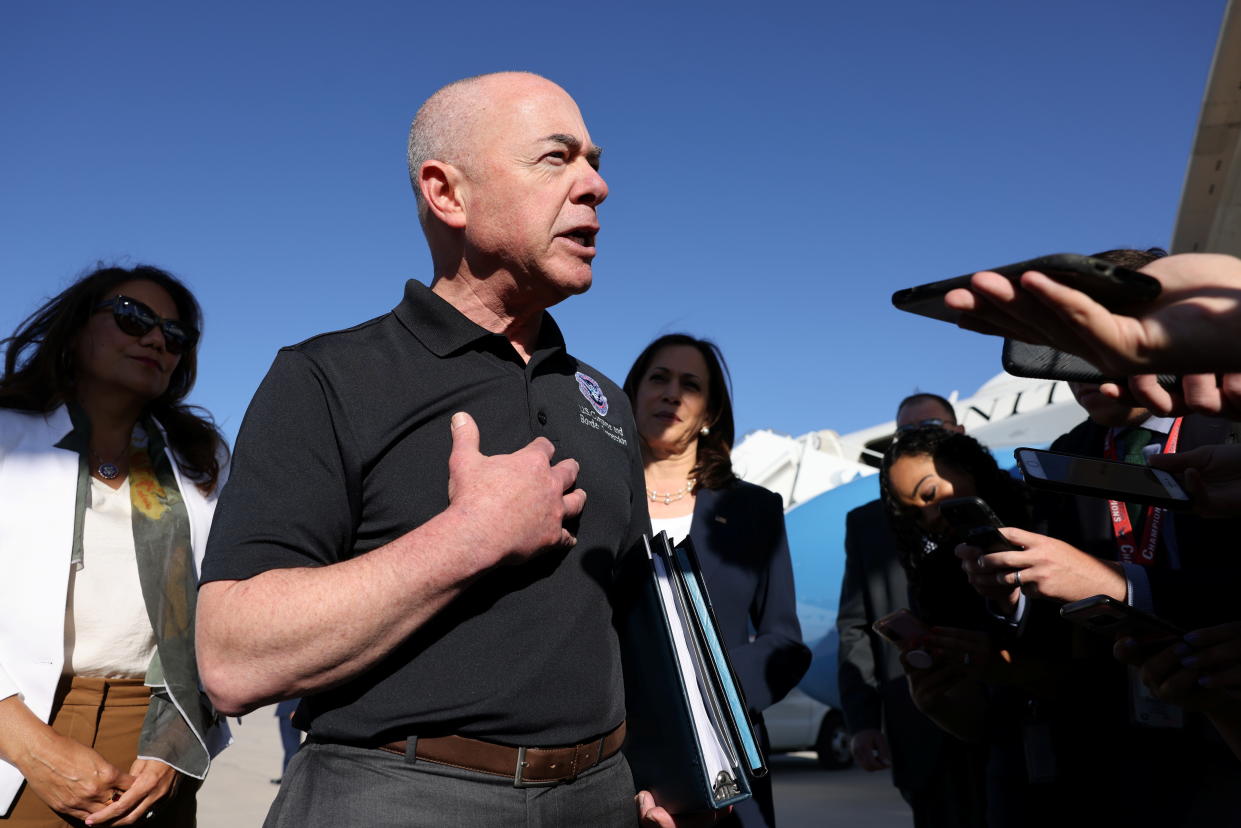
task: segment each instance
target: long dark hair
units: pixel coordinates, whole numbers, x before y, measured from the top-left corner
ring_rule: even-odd
[[[928,426],[898,433],[886,451],[880,473],[881,497],[898,543],[898,556],[908,576],[915,611],[927,622],[975,628],[985,617],[981,598],[968,583],[951,549],[959,540],[950,536],[938,536],[923,529],[899,500],[891,485],[890,470],[896,461],[907,456],[927,456],[972,479],[975,490],[1007,526],[1030,527],[1029,497],[1024,485],[1000,468],[989,451],[972,437],[935,426]]]
[[[148,281],[164,289],[176,305],[180,321],[198,331],[202,331],[202,309],[187,287],[168,272],[147,264],[128,268],[102,266],[82,276],[23,321],[12,335],[0,342],[5,347],[4,370],[0,380],[0,407],[46,413],[74,398],[75,373],[73,343],[99,305],[118,285],[131,281]],[[219,454],[225,445],[221,434],[206,410],[182,402],[195,384],[197,367],[196,347],[182,353],[164,394],[149,403],[144,412],[156,418],[164,428],[182,471],[208,493],[215,488],[220,472]]]
[[[686,346],[695,348],[702,356],[708,367],[707,398],[707,423],[709,433],[699,437],[697,447],[697,462],[691,473],[695,481],[695,488],[720,489],[737,479],[733,471],[730,455],[735,433],[731,396],[731,380],[726,363],[718,346],[710,340],[697,338],[684,333],[671,333],[659,337],[646,346],[634,362],[623,383],[623,390],[636,410],[636,397],[639,384],[659,351],[665,347]]]

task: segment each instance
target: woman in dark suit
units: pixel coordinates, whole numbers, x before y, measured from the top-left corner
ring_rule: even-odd
[[[760,711],[784,697],[810,666],[810,652],[802,642],[796,609],[792,571],[780,495],[738,479],[732,470],[730,456],[734,428],[726,365],[716,344],[679,333],[659,337],[642,351],[627,376],[623,387],[633,406],[644,463],[648,504],[654,532],[665,530],[675,543],[688,535],[696,549],[723,639],[765,746],[767,741]],[[751,826],[775,825],[770,779],[755,780],[753,799],[744,802],[721,824]]]

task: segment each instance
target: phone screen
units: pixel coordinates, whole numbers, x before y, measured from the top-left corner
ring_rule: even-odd
[[[1018,451],[1024,472],[1033,480],[1050,480],[1097,491],[1100,496],[1113,496],[1117,499],[1163,502],[1174,500],[1188,503],[1188,498],[1168,473],[1145,466],[1029,449]]]

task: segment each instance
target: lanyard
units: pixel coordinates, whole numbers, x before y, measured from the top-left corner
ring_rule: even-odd
[[[1140,549],[1134,545],[1134,529],[1125,503],[1114,500],[1108,500],[1112,527],[1119,554],[1119,560],[1123,563],[1135,563],[1145,566],[1153,565],[1161,527],[1166,510],[1161,507],[1148,507]],[[1168,454],[1176,453],[1182,419],[1178,416],[1173,423],[1164,446],[1163,453]],[[1105,433],[1104,448],[1105,458],[1109,460],[1120,460],[1112,429]]]

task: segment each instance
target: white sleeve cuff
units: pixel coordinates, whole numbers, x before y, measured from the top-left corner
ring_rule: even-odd
[[[988,600],[986,606],[990,614],[1001,622],[1013,627],[1019,626],[1026,610],[1027,600],[1025,593],[1019,591],[1018,603],[1011,613],[1003,611],[994,601]]]
[[[1153,613],[1153,599],[1148,574],[1145,567],[1139,564],[1127,563],[1121,564],[1125,576],[1127,588],[1126,603],[1134,608]]]

